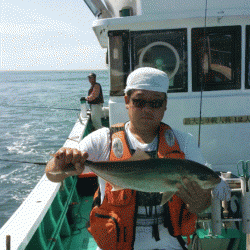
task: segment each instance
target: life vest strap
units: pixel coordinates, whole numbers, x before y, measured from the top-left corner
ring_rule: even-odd
[[[136,226],[154,226],[155,224],[156,218],[151,218],[153,217],[149,218],[138,218],[137,216]],[[161,217],[157,217],[158,226],[159,225],[164,223],[164,218],[162,215]]]
[[[183,236],[177,236],[177,240],[178,240],[183,249],[184,250],[188,250],[188,247],[187,249],[186,244],[183,238],[181,237]]]

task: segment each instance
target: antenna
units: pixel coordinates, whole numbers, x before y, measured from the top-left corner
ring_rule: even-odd
[[[200,111],[199,124],[198,141],[198,146],[200,149],[201,133],[201,128],[202,110],[202,105],[203,91],[206,78],[205,77],[205,70],[203,66],[202,68],[202,72],[201,83],[201,87],[200,104]],[[207,0],[206,0],[205,13],[204,33],[203,47],[203,51],[202,56],[203,56],[203,60],[205,60],[204,55],[205,57],[205,51],[207,43],[206,35],[207,19]],[[209,58],[208,59],[209,61]],[[203,61],[202,62],[203,64]]]

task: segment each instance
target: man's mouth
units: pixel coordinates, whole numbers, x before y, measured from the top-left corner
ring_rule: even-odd
[[[153,120],[155,118],[152,116],[143,116],[140,118],[147,120]]]

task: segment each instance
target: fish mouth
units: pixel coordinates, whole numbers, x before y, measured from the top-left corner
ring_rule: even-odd
[[[210,184],[210,185],[214,187],[215,186],[221,182],[221,180],[219,176],[217,177],[219,178],[214,179],[216,178],[210,177],[208,180],[208,181]]]

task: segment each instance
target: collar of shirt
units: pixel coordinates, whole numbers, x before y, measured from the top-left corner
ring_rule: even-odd
[[[157,135],[152,142],[148,144],[139,142],[131,132],[130,133],[129,127],[129,123],[128,121],[125,125],[125,129],[129,145],[130,148],[135,150],[139,148],[140,149],[144,151],[156,151],[157,149],[158,139]]]

